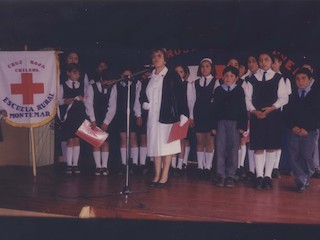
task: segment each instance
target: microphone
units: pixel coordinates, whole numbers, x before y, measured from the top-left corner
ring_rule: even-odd
[[[144,65],[144,68],[154,68],[154,65],[152,64],[148,64]]]

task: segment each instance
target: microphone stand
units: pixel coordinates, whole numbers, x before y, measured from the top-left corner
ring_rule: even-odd
[[[118,192],[114,192],[97,195],[83,195],[82,197],[86,198],[90,198],[107,197],[112,196],[121,195],[125,196],[125,199],[126,203],[129,198],[135,202],[137,203],[137,204],[140,208],[144,208],[145,205],[133,197],[132,198],[131,194],[144,193],[149,193],[149,191],[148,190],[144,191],[131,191],[129,187],[129,170],[130,148],[130,112],[131,86],[133,79],[133,77],[140,75],[146,72],[150,71],[150,68],[143,70],[133,74],[130,76],[122,78],[115,80],[111,86],[121,81],[127,81],[127,116],[126,122],[127,126],[126,135],[126,145],[127,149],[126,154],[126,166],[125,183],[123,188],[122,191]],[[109,84],[104,84],[101,86],[107,85]]]

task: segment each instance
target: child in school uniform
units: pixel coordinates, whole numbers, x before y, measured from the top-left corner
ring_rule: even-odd
[[[288,94],[288,97],[292,92],[291,82],[290,79],[285,76],[281,71],[282,61],[281,57],[278,55],[272,55],[272,58],[273,62],[271,67],[273,71],[282,75],[285,81],[286,86]],[[277,149],[275,152],[275,163],[274,168],[272,172],[272,178],[280,178],[280,173],[279,168],[281,155],[282,151],[281,149]]]
[[[112,80],[111,74],[109,74],[109,70],[102,70],[100,74],[100,81],[96,82],[89,87],[87,92],[87,96],[85,100],[86,112],[91,122],[92,128],[99,127],[103,130],[107,132],[109,131],[109,126],[115,115],[117,102],[117,89],[115,85],[109,87],[103,86],[103,83],[107,81]],[[109,175],[108,167],[109,149],[109,144],[107,139],[100,148],[93,148],[93,155],[96,167],[95,175],[98,176],[100,175],[105,176]]]
[[[120,133],[120,149],[122,168],[122,174],[125,170],[126,160],[127,144],[126,140],[127,122],[127,110],[128,88],[128,81],[120,81],[117,85],[117,108],[116,115],[115,119],[116,119],[118,125],[118,129]],[[130,173],[135,175],[138,171],[138,157],[139,151],[136,132],[137,130],[136,120],[134,114],[134,109],[135,97],[137,85],[137,81],[133,80],[135,81],[131,81],[130,96],[130,114],[129,118],[130,122],[130,156],[132,159],[132,164],[130,168]],[[121,78],[130,77],[133,73],[128,69],[124,69],[121,74]]]
[[[312,155],[314,151],[317,132],[320,120],[320,94],[319,90],[311,87],[312,80],[311,77],[311,71],[305,68],[300,68],[295,75],[295,80],[297,89],[295,89],[290,97],[288,105],[285,106],[284,110],[285,122],[287,127],[289,156],[293,173],[294,173],[297,192],[303,192],[309,185],[310,178],[315,173],[315,167]]]
[[[60,77],[60,84],[64,84],[68,79],[70,77],[68,77],[66,69],[69,64],[76,64],[80,66],[80,59],[79,55],[77,51],[71,50],[66,55],[65,62],[66,63],[61,66]],[[89,81],[88,75],[83,71],[81,71],[80,74],[79,81],[84,87],[84,93],[86,93],[89,85],[94,81]],[[68,161],[67,160],[66,154],[67,146],[67,140],[63,138],[61,140],[61,146],[62,154],[64,162]],[[61,124],[58,119],[57,118],[59,124]],[[64,134],[61,133],[62,137]]]
[[[196,133],[197,145],[197,157],[198,167],[197,169],[199,178],[203,177],[208,180],[210,179],[210,171],[212,167],[214,152],[214,138],[211,134],[211,125],[212,121],[208,115],[209,108],[211,110],[213,92],[214,90],[216,70],[215,71],[215,66],[210,58],[203,58],[200,62],[197,74],[200,78],[196,80],[191,86],[190,91],[190,120],[190,127],[194,129]]]
[[[258,59],[255,55],[251,54],[249,54],[249,55],[247,58],[247,65],[248,69],[245,75],[244,74],[241,78],[247,83],[249,78],[259,70]],[[249,174],[248,172],[246,179],[249,183],[250,182],[254,181],[256,177],[255,174],[255,167],[254,154],[254,150],[251,150],[250,147],[247,151],[248,155]],[[246,101],[248,113],[249,112],[250,112],[248,107],[249,105]],[[248,124],[249,126],[248,132],[249,130],[250,132],[250,120]],[[249,135],[247,136],[249,139],[250,134],[246,133]],[[246,89],[248,88],[248,84],[246,85]],[[250,139],[249,141],[249,146],[250,146]]]
[[[276,73],[271,69],[272,61],[272,56],[268,53],[261,53],[259,56],[259,63],[260,69],[248,79],[247,88],[247,107],[251,113],[250,120],[250,148],[256,152],[254,154],[256,170],[256,176],[255,189],[272,189],[272,180],[271,176],[275,160],[275,150],[281,148],[281,108],[288,103],[288,95],[286,86],[282,75]]]
[[[318,178],[320,178],[320,168],[319,144],[319,135],[320,131],[318,128],[317,133],[317,134],[313,156],[315,167],[315,172],[313,176],[313,177]],[[308,62],[304,62],[306,63],[302,64],[301,68],[306,68],[310,70],[312,74],[311,79],[311,85],[310,83],[311,88],[316,89],[314,88],[319,89],[320,87],[320,83],[319,79],[315,79],[313,75],[313,70],[314,72],[312,65]]]
[[[187,136],[185,139],[180,139],[181,145],[181,151],[178,155],[174,155],[172,159],[172,163],[171,166],[173,170],[173,174],[178,176],[182,174],[182,170],[186,168],[189,154],[190,150],[190,144]],[[175,70],[179,75],[181,79],[182,85],[181,83],[181,87],[183,87],[183,91],[186,103],[188,101],[187,90],[189,85],[190,85],[187,80],[188,76],[189,76],[190,72],[188,67],[181,64],[179,64],[175,66]],[[189,116],[189,112],[187,116],[188,118]],[[178,158],[178,163],[177,160],[177,156]]]
[[[239,148],[238,153],[238,160],[237,175],[237,180],[241,180],[246,177],[246,172],[244,166],[245,159],[247,150],[246,147],[246,140],[245,136],[241,135]],[[240,64],[238,59],[234,57],[233,57],[229,59],[228,60],[226,64],[227,68],[229,66],[235,67],[239,71]],[[246,86],[246,81],[245,81],[239,77],[237,77],[237,84],[241,86],[245,92]],[[225,83],[223,79],[218,80],[220,81],[216,81],[215,89],[219,86]]]
[[[212,128],[212,132],[216,137],[217,171],[218,178],[216,184],[218,186],[234,187],[234,183],[236,175],[236,170],[238,166],[238,152],[240,141],[240,137],[247,129],[247,120],[248,122],[247,110],[245,100],[245,94],[241,84],[238,83],[239,71],[238,69],[232,66],[227,66],[223,72],[223,84],[216,88],[213,96],[212,115],[213,123]]]
[[[108,67],[108,62],[106,60],[102,59],[100,59],[97,63],[95,71],[91,78],[90,83],[92,84],[96,82],[99,82],[100,80],[101,75],[102,71],[106,70]]]
[[[80,153],[80,140],[75,134],[77,130],[86,118],[85,108],[84,103],[84,86],[83,82],[79,82],[80,74],[80,70],[79,65],[75,64],[69,64],[66,69],[68,78],[69,79],[60,85],[60,98],[59,103],[61,106],[60,114],[60,118],[62,122],[62,132],[64,139],[67,139],[66,155],[67,165],[66,174],[79,174],[78,162]]]

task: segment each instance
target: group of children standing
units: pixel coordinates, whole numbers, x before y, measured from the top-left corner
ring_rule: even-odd
[[[199,78],[193,82],[188,82],[189,68],[183,65],[176,65],[175,70],[180,76],[189,110],[190,129],[195,132],[196,140],[197,172],[199,176],[209,180],[214,165],[216,171],[215,186],[234,187],[236,178],[244,176],[244,160],[248,155],[249,163],[249,171],[254,179],[254,188],[259,189],[272,189],[272,173],[278,174],[282,143],[284,132],[287,139],[290,163],[295,177],[297,192],[304,192],[316,168],[313,158],[320,120],[319,85],[312,77],[312,72],[305,66],[297,71],[293,80],[283,76],[280,71],[281,59],[268,53],[261,53],[257,56],[251,55],[247,58],[247,66],[241,65],[236,58],[229,59],[224,70],[222,79],[217,79],[213,59],[205,58],[200,61],[197,74]],[[128,81],[114,82],[117,76],[113,75],[106,62],[99,62],[95,76],[90,82],[86,74],[80,72],[77,55],[76,61],[67,59],[66,76],[61,78],[60,97],[60,120],[62,124],[63,138],[66,142],[65,156],[67,164],[66,174],[79,173],[78,162],[80,150],[79,140],[74,133],[86,118],[90,120],[93,129],[97,126],[108,132],[113,127],[117,127],[120,134],[120,149],[122,164],[126,163],[126,112]],[[140,96],[146,89],[145,80],[149,78],[147,72],[137,81],[131,81],[130,132],[130,153],[134,171],[139,165],[145,170],[147,154],[147,143],[146,134],[148,113],[142,106]],[[109,146],[107,141],[98,149],[92,149],[96,167],[95,175],[108,175]],[[171,166],[178,174],[186,166],[190,149],[189,137],[181,140],[182,152],[172,158]],[[126,69],[121,73],[121,77],[131,76],[130,70]]]

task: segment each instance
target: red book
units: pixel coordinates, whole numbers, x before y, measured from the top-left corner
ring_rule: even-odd
[[[93,129],[91,128],[91,124],[88,120],[84,120],[84,121],[80,127],[78,129],[76,133],[76,135],[93,146],[93,147],[98,148],[104,143],[108,136],[108,133],[97,127]]]
[[[180,122],[173,123],[171,130],[169,135],[168,142],[169,143],[173,141],[182,139],[186,138],[188,132],[190,121],[190,119],[188,119],[188,120],[184,125],[180,127]]]

